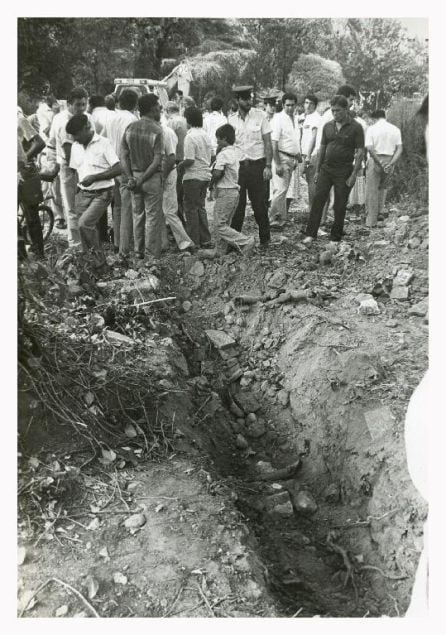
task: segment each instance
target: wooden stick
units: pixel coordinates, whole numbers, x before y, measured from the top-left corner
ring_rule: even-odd
[[[208,609],[213,617],[215,617],[215,614],[211,606],[198,581],[196,581],[196,585],[200,594],[202,597]]]
[[[65,588],[72,593],[81,600],[84,604],[92,613],[95,617],[99,618],[100,616],[94,608],[79,591],[67,583],[57,578],[53,577],[41,584],[29,599],[24,607],[21,612],[19,616],[21,618],[31,602],[37,595],[37,594],[52,582],[59,584]]]
[[[152,304],[161,302],[165,301],[176,300],[176,296],[170,296],[172,297],[161,298],[157,299],[134,304],[126,305],[125,304],[124,308],[138,308],[142,306],[146,306]]]

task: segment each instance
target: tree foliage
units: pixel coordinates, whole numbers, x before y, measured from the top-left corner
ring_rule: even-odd
[[[326,59],[316,54],[302,54],[294,64],[288,77],[287,88],[296,93],[300,101],[302,101],[306,93],[313,93],[321,100],[329,100],[336,92],[337,88],[345,82],[341,67],[339,63],[335,61]]]

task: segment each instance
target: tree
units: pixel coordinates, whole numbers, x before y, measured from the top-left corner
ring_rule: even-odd
[[[288,77],[288,82],[287,87],[297,93],[300,102],[307,93],[313,93],[321,100],[326,100],[331,98],[336,92],[337,88],[345,82],[341,67],[339,63],[314,54],[302,54],[294,64]]]

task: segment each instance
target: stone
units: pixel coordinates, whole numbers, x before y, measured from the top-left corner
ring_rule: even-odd
[[[390,328],[394,328],[398,326],[398,321],[391,319],[385,323],[386,326]]]
[[[238,418],[236,419],[242,419],[244,414],[242,410],[238,407],[236,403],[232,401],[229,407],[230,412],[233,414]]]
[[[385,247],[389,245],[389,241],[385,240],[378,240],[373,243],[373,246],[378,248]]]
[[[237,368],[228,378],[228,383],[232,383],[236,381],[242,377],[243,375],[243,371],[241,368]]]
[[[268,474],[272,472],[274,472],[274,468],[272,466],[270,462],[262,461],[258,461],[256,464],[256,469],[258,473],[263,475]]]
[[[287,280],[287,275],[284,269],[278,269],[272,276],[268,281],[267,286],[277,289],[283,288],[286,284]]]
[[[407,240],[409,233],[409,228],[407,224],[408,223],[404,223],[400,228],[396,230],[394,237],[394,243],[398,245],[402,245]]]
[[[246,436],[253,438],[258,438],[264,435],[266,431],[265,423],[261,420],[254,421],[256,422],[247,423],[246,430]]]
[[[246,418],[246,423],[249,424],[254,423],[257,421],[257,417],[256,417],[255,413],[249,413]]]
[[[210,329],[204,331],[211,342],[217,349],[222,350],[228,349],[236,343],[234,339],[229,335],[223,331]]]
[[[239,433],[237,435],[235,443],[237,448],[243,450],[247,449],[249,445],[247,441],[243,435]]]
[[[286,389],[282,389],[278,391],[277,395],[277,399],[279,403],[282,407],[286,407],[288,405],[289,399],[289,391],[285,390]]]
[[[313,497],[308,491],[304,490],[300,490],[296,491],[293,491],[292,496],[293,506],[297,513],[304,515],[312,515],[317,511],[318,507]]]
[[[241,392],[233,396],[233,398],[243,411],[247,414],[252,412],[253,413],[257,412],[260,408],[260,396],[255,393]]]
[[[410,249],[414,249],[418,248],[421,244],[421,240],[417,237],[413,237],[415,238],[411,238],[408,242],[408,246]]]
[[[124,526],[128,529],[133,530],[138,529],[144,525],[145,525],[146,521],[146,517],[143,513],[139,513],[129,516],[124,522]]]
[[[410,216],[406,215],[401,215],[403,216],[399,216],[398,221],[404,223],[410,222]]]
[[[186,312],[190,311],[192,307],[192,303],[189,301],[187,300],[183,302],[182,305],[183,310]]]
[[[245,387],[249,386],[252,382],[253,378],[251,377],[246,377],[245,375],[241,377],[240,384],[241,387]]]
[[[126,278],[130,280],[134,280],[138,278],[140,276],[140,272],[136,271],[132,269],[128,269],[124,274]]]
[[[160,282],[158,278],[152,274],[147,274],[144,278],[132,280],[126,283],[121,289],[122,293],[126,294],[132,297],[132,299],[141,300],[141,296],[144,297],[144,293],[152,293],[158,290],[160,285]]]
[[[292,503],[290,499],[289,493],[287,491],[283,491],[269,496],[265,499],[265,508],[268,513],[272,514],[276,514],[289,517],[293,515],[294,512]]]
[[[425,298],[425,299],[411,306],[408,311],[408,314],[420,317],[424,317],[428,313],[429,303],[428,298]]]
[[[79,297],[85,294],[85,290],[79,285],[77,283],[73,283],[69,282],[67,286],[68,297],[73,298]]]
[[[339,502],[340,498],[340,489],[338,484],[336,483],[332,483],[328,485],[329,486],[325,489],[324,496],[324,497],[326,501],[331,503],[335,503]]]
[[[114,331],[106,330],[105,333],[107,340],[111,343],[119,346],[123,344],[132,345],[135,343],[133,339],[123,334]]]
[[[364,417],[372,440],[380,439],[384,434],[387,436],[391,434],[394,427],[395,419],[391,411],[386,405],[382,407],[364,412]]]
[[[359,304],[363,303],[362,302],[368,300],[366,301],[372,300],[374,299],[373,295],[372,295],[368,293],[360,293],[355,297],[355,301]]]
[[[330,250],[326,250],[319,255],[319,262],[324,265],[326,265],[331,264],[333,256],[333,252]]]
[[[402,286],[394,285],[391,290],[390,297],[391,299],[402,300],[407,300],[409,296],[409,287],[407,286]]]
[[[414,275],[413,269],[399,269],[394,279],[393,284],[397,286],[408,286],[412,282]]]
[[[378,305],[375,299],[371,297],[371,299],[362,300],[358,309],[358,313],[365,315],[375,315],[380,314],[380,310]]]
[[[189,275],[197,277],[201,277],[203,276],[205,272],[205,268],[202,262],[198,260],[193,263],[188,271]]]

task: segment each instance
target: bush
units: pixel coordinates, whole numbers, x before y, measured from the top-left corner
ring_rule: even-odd
[[[424,135],[424,123],[416,114],[421,103],[412,99],[399,98],[392,103],[387,114],[388,121],[399,127],[402,135],[403,154],[395,169],[388,195],[389,200],[397,201],[406,198],[419,205],[428,205],[428,168]]]
[[[287,81],[287,88],[297,93],[300,101],[302,101],[305,94],[312,93],[318,96],[319,99],[324,100],[330,99],[336,92],[339,86],[345,83],[345,81],[340,64],[335,61],[327,59],[315,54],[302,54],[293,65]]]

